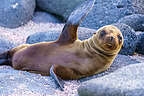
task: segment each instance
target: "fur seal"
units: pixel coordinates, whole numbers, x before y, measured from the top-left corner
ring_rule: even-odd
[[[65,80],[78,79],[99,73],[108,69],[117,55],[121,48],[123,43],[123,38],[122,34],[118,28],[114,26],[110,25],[105,26],[101,28],[90,38],[86,40],[82,41],[78,40],[77,37],[77,29],[79,25],[82,20],[88,13],[94,4],[95,0],[88,0],[72,13],[68,19],[58,40],[49,42],[42,42],[34,44],[27,44],[21,45],[6,52],[0,55],[0,59],[1,59],[0,63],[6,65],[11,65],[14,69],[27,71],[32,72],[39,73],[43,75],[52,75],[59,84],[60,85],[58,77]]]

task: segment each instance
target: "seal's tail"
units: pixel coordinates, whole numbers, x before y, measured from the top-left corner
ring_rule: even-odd
[[[0,65],[8,65],[12,66],[10,53],[11,52],[7,51],[1,54],[0,55]]]

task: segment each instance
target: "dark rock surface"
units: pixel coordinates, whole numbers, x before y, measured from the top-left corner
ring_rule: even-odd
[[[35,43],[46,41],[53,41],[57,40],[62,30],[51,30],[47,32],[41,32],[35,33],[29,36],[28,37],[26,41],[26,43],[32,44]],[[87,39],[91,37],[92,36],[95,31],[96,33],[96,30],[92,29],[84,28],[80,27],[82,28],[79,28],[78,33],[78,38],[81,40]]]
[[[138,63],[136,64],[130,65],[119,69],[110,74],[100,78],[93,79],[83,83],[82,86],[80,86],[78,90],[79,96],[143,96],[144,94],[144,86],[143,88],[144,80],[143,82],[144,76],[143,77],[144,67],[144,63]]]
[[[130,15],[122,18],[117,22],[122,23],[123,23],[128,25],[136,31],[144,31],[144,15],[140,14],[132,14],[134,15]]]
[[[95,29],[97,29],[105,25],[112,24],[112,23],[116,23],[120,18],[136,13],[142,13],[142,9],[143,1],[141,0],[137,1],[139,0],[106,0],[100,1],[102,0],[96,0],[94,7],[92,10],[86,18],[82,23],[81,26],[90,28]],[[48,12],[50,12],[61,16],[66,20],[72,11],[83,2],[87,0],[72,0],[74,1],[68,0],[37,0],[37,3],[38,7]]]
[[[134,14],[135,12],[134,8],[133,8],[131,3],[133,3],[128,1],[130,0],[106,0],[100,1],[102,0],[96,0],[94,7],[90,13],[82,23],[81,26],[91,28],[97,29],[105,25],[106,25],[110,24],[115,23],[121,18],[128,15]]]
[[[138,38],[136,48],[136,52],[142,54],[144,54],[144,32],[136,32],[137,38]]]
[[[38,11],[34,13],[34,16],[32,20],[33,21],[36,23],[61,23],[61,21],[59,20],[54,16],[50,14],[45,12]]]
[[[68,18],[68,17],[72,11],[73,11],[75,7],[82,3],[82,2],[86,0],[72,0],[74,1],[68,0],[36,0],[37,2],[37,6],[41,9],[54,14],[64,17],[65,19]]]
[[[133,6],[136,11],[136,13],[140,14],[144,14],[144,0],[132,0],[132,2]]]
[[[28,22],[32,17],[34,12],[35,6],[35,0],[0,0],[0,5],[1,3],[0,10],[0,26],[11,28],[15,28]]]
[[[114,23],[116,24],[112,24],[119,28],[123,35],[124,39],[124,43],[120,52],[120,54],[129,55],[133,55],[136,49],[137,39],[137,37],[135,31],[129,26],[125,24],[121,23]]]

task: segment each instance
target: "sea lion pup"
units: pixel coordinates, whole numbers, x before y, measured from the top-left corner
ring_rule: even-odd
[[[109,68],[116,56],[120,50],[123,43],[123,37],[119,29],[114,26],[111,25],[105,26],[99,29],[92,37],[87,40],[81,41],[77,39],[77,29],[79,25],[82,20],[88,13],[94,4],[95,0],[88,0],[72,13],[68,19],[58,40],[57,41],[45,42],[38,43],[34,44],[30,44],[22,45],[18,47],[12,49],[0,55],[1,63],[4,64],[10,65],[14,68],[18,70],[23,70],[33,72],[40,73],[43,75],[49,75],[51,74],[53,78],[57,81],[61,88],[63,87],[59,81],[58,77],[65,80],[78,79],[88,76],[96,74],[105,70]]]

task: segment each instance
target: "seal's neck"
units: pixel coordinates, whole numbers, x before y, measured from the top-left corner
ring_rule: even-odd
[[[98,54],[105,57],[113,57],[117,54],[108,53],[106,52],[101,48],[99,46],[97,43],[98,42],[94,42],[93,37],[88,39],[84,41],[83,42],[83,47],[86,51],[87,49],[88,54],[95,56],[94,55],[94,54]]]

